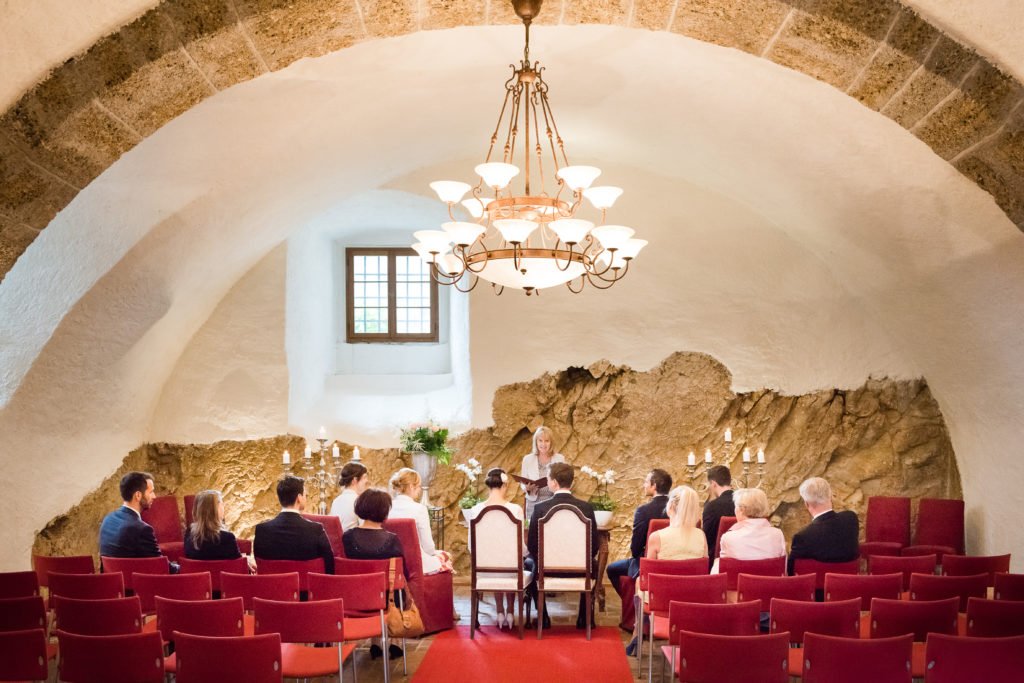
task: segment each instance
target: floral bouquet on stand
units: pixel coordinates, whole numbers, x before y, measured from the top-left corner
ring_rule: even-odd
[[[442,465],[449,465],[454,451],[446,444],[449,433],[448,428],[435,425],[429,422],[414,424],[402,429],[399,435],[399,439],[402,450],[409,453],[427,453]]]
[[[614,470],[607,470],[603,473],[595,470],[587,465],[581,466],[581,471],[596,480],[599,488],[589,500],[595,512],[599,526],[606,526],[611,520],[612,515],[617,505],[608,493],[608,485],[614,483],[616,474]]]

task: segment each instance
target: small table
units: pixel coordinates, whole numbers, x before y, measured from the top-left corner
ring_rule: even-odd
[[[434,537],[437,541],[437,548],[444,551],[445,545],[445,508],[441,507],[429,506],[428,509],[430,521]]]
[[[597,562],[594,592],[599,611],[604,612],[606,599],[603,580],[608,560],[610,536],[612,526],[598,527],[598,543]]]

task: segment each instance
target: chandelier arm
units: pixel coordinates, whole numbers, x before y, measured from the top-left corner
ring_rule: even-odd
[[[594,287],[599,290],[606,290],[613,286],[617,280],[612,280],[610,281],[600,277],[601,276],[594,276],[588,273],[587,278],[590,284]],[[599,285],[597,281],[606,282],[607,284],[603,285]]]
[[[595,274],[595,276],[605,282],[613,283],[624,278],[629,269],[629,262],[627,259],[625,267],[618,267],[613,269],[609,268],[604,270],[601,274]],[[613,275],[611,278],[603,277],[603,273],[607,273],[609,269],[613,270]]]
[[[431,279],[438,285],[450,286],[456,284],[461,278],[463,273],[461,272],[457,275],[451,275],[442,272],[436,263],[433,260],[430,264],[430,269]]]
[[[482,260],[477,268],[475,268],[469,263],[468,258],[465,262],[465,269],[471,273],[476,274],[480,273],[483,271],[490,260],[490,250],[484,248],[482,252],[477,252],[477,254],[482,253],[485,255],[483,260]]]
[[[495,290],[495,295],[499,296],[503,293],[504,289],[504,285],[498,285],[495,283],[491,283],[492,285],[492,289]]]
[[[566,244],[569,248],[569,257],[566,261],[565,267],[563,268],[559,265],[559,261],[557,255],[558,248],[562,243],[561,239],[559,238],[553,250],[555,255],[553,259],[558,270],[565,273],[569,268],[573,260],[572,257],[574,244]]]
[[[601,277],[611,269],[614,258],[614,251],[606,250],[602,248],[594,254],[591,257],[592,268],[589,274],[596,276]],[[597,264],[600,256],[607,251],[610,253],[611,257],[610,256],[608,264],[603,270],[598,270]]]
[[[537,114],[537,108],[536,104],[538,97],[540,83],[535,86],[532,105],[529,108],[529,112],[532,112],[536,139],[535,146],[535,150],[537,166],[537,171],[540,181],[540,185],[542,193],[546,187],[546,182],[543,165],[543,148],[541,140],[539,120]]]
[[[464,289],[458,286],[458,280],[452,283],[456,290],[463,293],[467,293],[472,291],[476,287],[480,280],[479,276],[471,275],[472,283],[469,287]],[[460,281],[461,279],[461,273],[460,275]]]
[[[573,279],[565,283],[569,291],[575,294],[581,293],[585,287],[587,279],[584,273],[579,278],[580,284],[579,289],[573,289],[572,285]]]
[[[510,164],[514,163],[515,144],[518,134],[518,123],[523,87],[522,83],[517,83],[514,90],[511,115],[509,121],[509,126],[506,138],[503,161]]]
[[[531,99],[530,86],[527,82],[524,86],[524,91],[526,106],[523,115],[524,133],[523,162],[525,169],[524,182],[525,194],[530,197],[531,151],[531,128],[530,121]]]

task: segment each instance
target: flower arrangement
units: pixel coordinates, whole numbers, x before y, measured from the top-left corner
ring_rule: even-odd
[[[607,470],[603,473],[595,470],[588,465],[584,465],[580,471],[596,480],[598,484],[598,491],[589,499],[595,511],[614,511],[617,505],[610,496],[608,492],[608,485],[614,483],[616,474],[614,470]]]
[[[429,422],[413,424],[401,430],[399,437],[400,444],[403,451],[411,453],[420,451],[428,453],[440,463],[446,465],[450,464],[451,458],[454,451],[446,445],[449,432],[448,428],[437,426]]]
[[[476,493],[476,483],[478,478],[482,472],[482,467],[478,461],[474,458],[470,458],[466,464],[460,463],[455,466],[455,469],[465,474],[470,482],[464,494],[459,502],[460,509],[468,509],[473,507],[484,499]]]

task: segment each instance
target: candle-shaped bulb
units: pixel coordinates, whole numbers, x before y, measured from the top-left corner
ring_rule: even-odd
[[[696,462],[695,459],[695,455],[692,451],[688,454],[687,459],[687,464],[690,468],[691,467],[695,466]]]
[[[312,453],[310,445],[307,443],[304,449],[304,458],[306,459],[310,459],[311,457],[311,453]]]
[[[326,430],[324,426],[319,427],[319,437],[321,438],[325,438],[326,436]]]
[[[724,436],[724,441],[727,443],[731,443],[733,439],[732,438],[732,433],[730,428],[726,428]]]
[[[353,450],[352,459],[354,461],[359,461],[360,459],[360,451],[357,445]]]
[[[759,464],[763,464],[766,462],[765,459],[765,453],[763,449],[763,448],[758,450],[757,457],[757,461]]]
[[[745,464],[751,462],[751,456],[749,448],[744,448],[742,456],[742,460]]]
[[[289,465],[291,461],[291,457],[289,452],[290,451],[286,450],[283,453],[283,457],[282,461],[284,465]]]
[[[708,448],[705,452],[705,462],[709,464],[713,462],[712,453],[710,448]]]
[[[332,455],[334,459],[336,459],[340,458],[340,450],[338,445],[334,444],[332,451]]]

